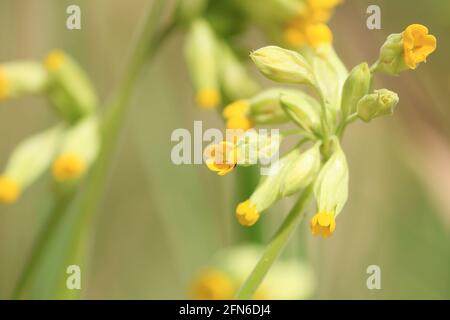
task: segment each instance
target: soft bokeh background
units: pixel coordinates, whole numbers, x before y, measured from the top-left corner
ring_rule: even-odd
[[[438,50],[415,72],[407,72],[396,78],[378,77],[377,87],[387,87],[399,93],[401,102],[394,116],[378,119],[369,125],[359,123],[349,128],[344,144],[350,167],[350,199],[338,221],[339,227],[332,239],[313,238],[301,229],[288,248],[287,254],[307,256],[317,273],[318,288],[314,298],[324,299],[351,298],[402,298],[450,299],[450,108],[449,104],[450,76],[449,68],[450,2],[441,0],[419,1],[347,1],[337,11],[331,23],[335,36],[335,45],[344,62],[350,67],[362,61],[373,62],[384,39],[389,33],[398,32],[411,23],[425,23],[438,38]],[[193,93],[181,53],[182,33],[177,32],[160,51],[155,61],[145,69],[138,87],[108,182],[103,204],[96,216],[91,268],[83,280],[84,298],[106,298],[145,299],[184,298],[192,276],[218,249],[244,241],[247,231],[238,226],[233,217],[235,174],[220,179],[203,166],[176,166],[170,161],[171,133],[175,128],[192,128],[194,120],[203,120],[205,127],[223,127],[217,113],[201,111],[193,105]],[[92,78],[103,100],[114,89],[131,45],[131,35],[136,29],[147,1],[97,0],[93,1],[31,0],[1,0],[0,5],[0,61],[23,59],[42,59],[51,48],[62,48],[76,57]],[[8,298],[43,221],[48,206],[50,177],[45,175],[13,207],[0,207],[0,298]],[[5,166],[8,155],[20,140],[52,124],[55,120],[42,97],[30,97],[0,105],[0,166]],[[264,241],[268,241],[292,201],[286,199],[262,219]],[[66,9],[72,3],[82,7],[82,31],[70,31],[65,28]],[[382,7],[382,30],[369,31],[365,25],[367,5],[376,3]],[[366,289],[366,267],[379,264],[382,272],[382,290]],[[256,35],[248,38],[250,49],[269,44]],[[298,245],[300,241],[307,242],[307,253],[304,246]]]

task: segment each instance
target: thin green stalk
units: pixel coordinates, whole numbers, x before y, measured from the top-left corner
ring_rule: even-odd
[[[133,90],[145,63],[150,57],[154,55],[174,26],[173,21],[161,29],[160,23],[165,0],[154,0],[137,39],[129,64],[122,81],[118,89],[108,105],[107,113],[102,124],[102,144],[98,158],[85,182],[84,187],[79,190],[74,203],[68,208],[57,205],[51,214],[49,222],[44,228],[25,268],[18,281],[14,296],[18,297],[28,285],[30,280],[45,256],[47,249],[51,247],[49,243],[54,235],[63,224],[72,221],[70,233],[68,237],[66,260],[80,252],[80,246],[86,245],[86,239],[91,222],[92,215],[96,212],[100,201],[107,174],[116,145],[118,136],[130,104],[129,103]],[[61,284],[55,284],[55,288],[61,288]],[[64,217],[65,221],[58,221]]]
[[[274,236],[266,248],[262,256],[250,275],[245,282],[237,294],[236,299],[245,300],[251,299],[265,277],[272,265],[281,253],[287,242],[304,216],[305,209],[312,195],[312,186],[309,186],[301,195],[283,223]]]

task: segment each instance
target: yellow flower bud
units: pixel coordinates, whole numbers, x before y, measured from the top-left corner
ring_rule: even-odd
[[[394,109],[399,102],[399,98],[396,93],[386,89],[379,90],[375,90],[374,93],[366,95],[358,102],[357,109],[358,117],[364,121],[368,122],[377,117],[384,115],[388,115],[393,113]]]
[[[201,272],[198,276],[194,281],[191,294],[193,299],[202,300],[231,300],[236,292],[236,285],[232,277],[231,277],[226,273],[220,270],[210,268]]]
[[[6,204],[10,204],[15,203],[18,198],[20,195],[21,191],[17,181],[7,176],[0,176],[0,203]]]
[[[288,50],[275,46],[267,46],[252,52],[250,56],[260,72],[270,79],[278,82],[314,85],[314,76],[311,67],[302,55],[294,51]]]
[[[85,172],[86,166],[84,162],[80,157],[80,156],[74,153],[67,153],[65,154],[61,154],[54,162],[52,168],[52,172],[55,179],[59,181],[63,181],[77,179]]]
[[[237,163],[237,150],[235,144],[229,141],[224,141],[218,144],[213,144],[207,147],[205,151],[206,164],[209,169],[214,172],[217,172],[218,175],[223,176],[230,172],[236,167]]]
[[[260,215],[256,208],[256,205],[249,200],[246,200],[238,205],[236,209],[236,217],[238,221],[241,225],[249,227],[255,224],[259,219]]]
[[[198,105],[206,109],[213,109],[217,107],[220,102],[220,94],[217,89],[213,88],[203,88],[198,91],[196,100]]]
[[[322,45],[328,45],[332,44],[333,40],[333,36],[331,31],[327,25],[322,23],[318,23],[320,24],[311,24],[307,26],[305,32],[306,40],[309,45],[314,48],[316,48]]]
[[[80,121],[66,130],[64,135],[58,155],[53,163],[52,168],[53,177],[58,181],[74,180],[82,176],[96,158],[99,150],[100,139],[98,118],[94,115]]]

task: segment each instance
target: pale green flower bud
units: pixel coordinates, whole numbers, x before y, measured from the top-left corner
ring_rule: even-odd
[[[367,64],[368,63],[362,63],[353,69],[345,82],[343,89],[343,93],[341,103],[342,114],[344,119],[355,112],[357,107],[358,101],[365,95],[369,92],[371,84],[372,78],[371,73]]]
[[[215,35],[208,22],[201,19],[196,19],[191,25],[186,38],[184,51],[187,64],[196,92],[197,90],[196,98],[197,104],[201,107],[209,109],[215,108],[219,106],[221,100],[219,82],[219,65],[217,61],[218,44]]]
[[[15,149],[10,157],[5,170],[0,178],[0,202],[7,203],[14,203],[24,189],[34,182],[49,166],[61,140],[62,130],[62,126],[57,126],[33,136],[20,143]]]
[[[389,35],[387,39],[381,48],[379,58],[375,65],[372,68],[374,72],[379,72],[384,73],[390,75],[397,75],[401,72],[409,69],[405,62],[404,57],[403,37],[401,33],[397,34],[393,34]]]
[[[280,96],[285,93],[293,92],[295,90],[283,88],[272,88],[264,91],[256,95],[249,99],[250,107],[250,114],[253,120],[257,124],[270,124],[281,123],[285,122],[289,119],[281,106],[280,101]]]
[[[25,61],[21,62],[13,62],[0,65],[0,101],[9,98],[14,98],[25,95],[42,93],[46,88],[48,84],[48,74],[44,67],[40,63]]]
[[[46,59],[45,64],[50,76],[49,97],[58,112],[65,117],[68,122],[74,122],[83,117],[90,114],[96,110],[98,102],[94,87],[86,73],[74,59],[62,51],[56,50],[49,54]]]
[[[244,65],[238,59],[230,47],[224,42],[222,42],[218,53],[220,64],[220,72],[223,89],[229,99],[235,100],[244,98],[248,98],[256,94],[259,90],[259,85],[248,73]]]
[[[318,213],[325,213],[334,219],[341,211],[347,201],[348,191],[348,167],[345,155],[339,144],[338,140],[334,138],[335,150],[331,157],[327,161],[319,173],[314,185],[314,193],[317,203]]]
[[[282,93],[280,97],[280,101],[282,106],[284,110],[294,122],[307,132],[311,133],[316,134],[320,133],[321,127],[321,123],[320,116],[321,109],[320,105],[315,99],[308,95],[300,91],[292,91],[288,93]]]
[[[368,122],[375,118],[380,116],[392,114],[395,108],[399,101],[399,97],[396,93],[386,89],[381,89],[379,90],[375,90],[374,93],[366,95],[358,102],[357,109],[358,117],[364,121]]]
[[[339,107],[340,91],[338,74],[335,68],[326,58],[321,56],[318,56],[313,59],[313,68],[317,84],[316,87],[320,91],[328,111],[332,111],[332,114],[335,115]]]
[[[83,175],[97,157],[100,144],[99,121],[97,116],[93,115],[80,121],[65,131],[61,146],[59,150],[58,155],[53,164],[52,170],[54,178],[59,181],[73,180],[78,178]]]
[[[320,143],[316,143],[313,147],[297,156],[286,168],[284,177],[280,189],[282,196],[289,196],[297,192],[311,184],[316,177],[320,169],[321,164]]]
[[[266,46],[251,53],[250,56],[261,73],[270,79],[278,82],[314,85],[314,75],[311,67],[302,55],[296,52],[275,46]]]

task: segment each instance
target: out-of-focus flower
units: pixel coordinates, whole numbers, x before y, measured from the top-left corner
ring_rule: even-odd
[[[232,247],[218,252],[207,266],[194,278],[190,292],[191,297],[195,299],[232,299],[236,294],[242,284],[257,262],[263,252],[263,248],[259,246],[249,245]],[[287,300],[306,299],[310,297],[314,291],[316,286],[316,280],[313,272],[309,265],[302,261],[297,259],[284,259],[276,262],[253,297],[256,300]]]
[[[29,61],[22,61],[20,62],[13,62],[2,64],[0,64],[0,101],[9,98],[16,98],[24,95],[41,93],[47,88],[48,82],[48,75],[44,67],[40,63]]]
[[[221,97],[219,83],[219,64],[217,60],[217,56],[219,48],[216,37],[208,22],[199,18],[192,22],[185,41],[185,55],[187,63],[196,92],[196,100],[198,105],[203,108],[210,109],[218,107],[221,101]]]
[[[58,153],[59,154],[53,163],[52,168],[52,172],[55,179],[59,181],[73,180],[79,178],[92,163],[95,159],[98,153],[100,141],[99,128],[99,122],[97,116],[91,116],[81,121],[66,131],[62,139],[61,147]]]
[[[27,139],[18,145],[11,155],[4,171],[1,176],[0,183],[0,201],[6,204],[10,204],[15,202],[23,191],[39,177],[50,165],[60,142],[63,126],[57,126],[35,135]]]

